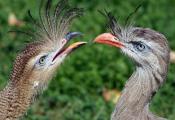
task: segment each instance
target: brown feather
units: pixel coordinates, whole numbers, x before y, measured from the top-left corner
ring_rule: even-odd
[[[76,8],[71,8],[68,4],[68,0],[61,0],[57,5],[54,12],[51,11],[51,0],[48,0],[45,5],[43,0],[42,0],[39,12],[40,18],[39,22],[33,18],[30,12],[28,12],[33,24],[38,28],[31,34],[30,34],[35,41],[33,41],[26,46],[16,58],[14,63],[12,72],[10,76],[10,79],[7,85],[0,93],[0,120],[16,120],[20,118],[25,114],[35,98],[39,94],[46,88],[51,78],[53,77],[57,67],[52,67],[52,69],[43,70],[42,73],[38,70],[34,70],[35,64],[35,60],[37,56],[43,53],[48,52],[53,52],[56,48],[58,51],[61,44],[62,40],[69,30],[71,24],[73,19],[81,15],[82,13],[82,9]],[[43,9],[44,6],[44,10]]]

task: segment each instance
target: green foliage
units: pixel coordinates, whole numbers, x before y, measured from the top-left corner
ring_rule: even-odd
[[[115,48],[113,48],[103,45],[98,45],[90,43],[83,48],[79,49],[70,56],[58,70],[58,73],[55,79],[51,81],[50,85],[47,91],[39,98],[38,102],[33,105],[24,119],[29,120],[96,120],[105,120],[109,119],[111,113],[114,108],[114,104],[109,102],[105,102],[102,96],[102,91],[106,88],[111,89],[116,88],[122,90],[125,82],[133,72],[133,64]],[[38,4],[35,0],[1,0],[0,3],[0,73],[0,88],[4,87],[8,79],[10,71],[12,68],[12,62],[15,58],[19,49],[23,46],[26,40],[26,36],[22,35],[7,34],[8,30],[14,29],[8,25],[8,15],[11,13],[15,13],[20,20],[29,21],[29,17],[27,15],[27,10],[31,9],[33,15],[37,18]],[[84,8],[85,8],[85,15],[78,20],[74,21],[72,28],[72,31],[80,31],[84,33],[84,36],[78,40],[92,41],[98,34],[106,31],[105,24],[105,18],[96,11],[106,9],[113,12],[116,17],[118,17],[120,22],[123,23],[128,15],[140,4],[140,0],[124,0],[126,1],[118,0],[80,0],[82,1],[72,0],[71,4]],[[175,37],[175,23],[174,21],[175,17],[173,11],[175,11],[175,0],[146,0],[136,14],[134,20],[136,26],[149,27],[159,31],[164,34],[165,34],[169,41],[171,48],[175,48],[175,41],[173,40]],[[152,103],[151,108],[155,113],[173,120],[175,117],[175,106],[174,102],[175,98],[175,75],[174,77],[175,69],[175,65],[171,64],[170,68],[168,78],[165,84],[154,98]],[[19,29],[25,29],[29,26],[24,26]]]

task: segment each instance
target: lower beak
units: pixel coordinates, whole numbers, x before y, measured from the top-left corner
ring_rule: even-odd
[[[77,42],[72,44],[66,48],[64,48],[60,51],[57,53],[56,54],[53,59],[52,62],[61,54],[69,54],[70,53],[77,48],[79,48],[79,47],[84,45],[88,42]]]
[[[74,43],[67,47],[64,52],[65,53],[67,54],[71,52],[77,48],[79,48],[81,46],[86,44],[88,42],[78,42]]]
[[[118,40],[115,36],[110,33],[104,33],[100,35],[95,38],[94,42],[99,43],[105,44],[113,46],[120,48],[124,47],[124,44]]]

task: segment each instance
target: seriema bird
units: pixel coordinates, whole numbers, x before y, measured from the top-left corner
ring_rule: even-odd
[[[57,4],[53,12],[51,9],[51,0],[48,0],[45,4],[45,2],[41,3],[40,10],[40,20],[38,23],[31,15],[29,11],[30,16],[37,29],[33,34],[32,39],[33,37],[34,41],[26,45],[22,52],[17,56],[13,66],[12,72],[10,76],[10,79],[7,85],[0,93],[0,120],[15,120],[21,118],[26,111],[32,103],[36,96],[38,96],[47,86],[49,82],[53,77],[57,69],[66,57],[68,55],[75,49],[85,44],[87,42],[77,42],[67,47],[64,46],[69,42],[69,40],[81,34],[78,32],[69,32],[69,27],[73,19],[81,15],[82,13],[82,9],[76,8],[71,8],[68,4],[68,0],[63,0],[57,3]]]
[[[169,46],[167,40],[164,35],[156,31],[146,28],[128,26],[122,27],[118,24],[114,16],[110,13],[106,13],[107,18],[109,23],[108,26],[112,33],[105,33],[98,36],[94,41],[98,43],[107,44],[121,49],[121,51],[134,61],[136,66],[135,70],[127,82],[123,91],[117,103],[111,119],[114,120],[166,120],[166,119],[159,117],[155,115],[149,111],[149,104],[153,97],[160,87],[164,84],[167,74],[169,62]]]

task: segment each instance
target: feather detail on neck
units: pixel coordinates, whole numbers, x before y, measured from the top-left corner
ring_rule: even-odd
[[[154,119],[159,117],[156,117],[156,116],[149,112],[149,104],[152,98],[158,89],[163,83],[164,80],[159,73],[156,73],[140,67],[139,66],[136,70],[136,71],[130,78],[126,84],[121,96],[117,104],[112,116],[112,120],[161,120],[161,119],[163,120],[163,118],[159,119]]]

